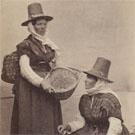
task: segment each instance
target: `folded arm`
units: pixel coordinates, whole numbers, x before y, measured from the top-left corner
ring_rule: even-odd
[[[71,132],[74,132],[84,127],[85,123],[85,121],[83,117],[79,114],[78,113],[76,120],[72,121],[67,124],[69,124],[71,128]]]

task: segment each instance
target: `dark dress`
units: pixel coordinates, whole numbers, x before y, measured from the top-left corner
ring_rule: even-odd
[[[24,78],[20,75],[17,79],[15,84],[14,87],[14,92],[15,96],[13,110],[11,125],[11,134],[15,134],[40,135],[58,135],[57,129],[58,125],[62,124],[62,118],[60,101],[55,98],[54,95],[46,93],[42,88],[35,87]],[[20,56],[24,55],[25,54],[29,56],[30,60],[30,64],[34,71],[38,74],[43,77],[51,70],[49,63],[55,56],[55,51],[50,48],[50,47],[46,45],[45,47],[47,51],[45,52],[42,46],[40,41],[37,40],[30,35],[30,36],[17,46],[17,52],[18,50]]]
[[[87,94],[82,96],[80,100],[79,107],[80,112],[82,116],[83,117],[84,117],[86,123],[84,127],[81,129],[72,134],[73,135],[106,135],[109,127],[109,123],[108,118],[110,117],[114,117],[119,119],[123,122],[121,114],[121,106],[117,98],[113,95],[109,93],[105,94],[100,94],[102,93],[91,96],[87,95]],[[129,133],[126,127],[123,125],[122,135],[129,135]],[[93,96],[93,100],[92,98]]]

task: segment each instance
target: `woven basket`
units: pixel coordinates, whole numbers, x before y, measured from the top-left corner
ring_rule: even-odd
[[[15,51],[10,54],[5,56],[3,61],[3,65],[1,77],[2,80],[8,83],[14,84],[17,78],[20,74],[19,59],[19,55],[17,51]]]
[[[56,68],[51,71],[46,77],[46,79],[48,79],[50,83],[51,86],[55,92],[55,94],[56,98],[60,100],[64,100],[70,97],[73,93],[78,84],[80,79],[79,74],[75,74],[77,73],[72,70],[67,68],[58,67],[60,68]]]

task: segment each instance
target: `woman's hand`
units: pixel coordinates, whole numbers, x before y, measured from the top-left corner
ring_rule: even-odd
[[[54,91],[51,86],[48,80],[46,79],[45,79],[40,83],[42,84],[40,84],[43,89],[44,90],[49,93],[54,93]]]
[[[62,135],[67,135],[71,134],[71,129],[70,125],[66,124],[68,125],[59,125],[58,128],[58,132]]]

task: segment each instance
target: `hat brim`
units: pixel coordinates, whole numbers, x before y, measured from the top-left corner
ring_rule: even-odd
[[[45,19],[46,21],[50,21],[54,18],[50,16],[37,16],[39,17],[35,17],[26,21],[21,24],[21,26],[27,26],[29,22],[39,19]]]
[[[109,79],[99,75],[91,71],[84,71],[82,72],[88,75],[91,75],[101,79],[105,79],[103,80],[110,82],[108,83],[113,83],[113,81],[109,80]]]

